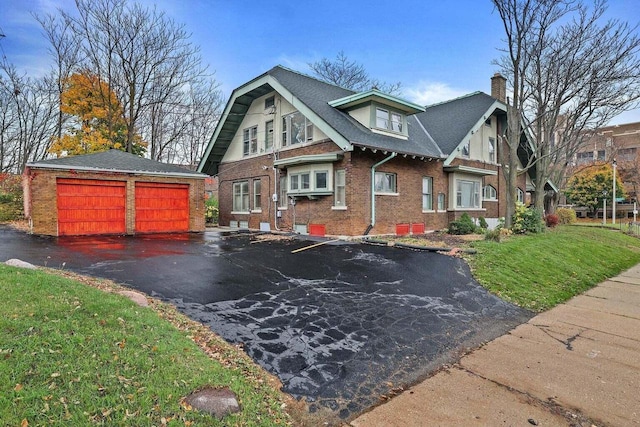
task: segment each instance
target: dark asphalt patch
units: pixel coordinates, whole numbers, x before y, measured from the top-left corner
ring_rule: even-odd
[[[530,318],[531,314],[489,294],[472,280],[466,264],[460,259],[432,253],[357,244],[324,245],[294,254],[292,250],[307,246],[309,242],[295,240],[252,243],[247,234],[224,238],[214,234],[173,236],[49,239],[23,235],[0,228],[0,258],[20,258],[36,264],[55,267],[65,263],[65,267],[86,274],[113,279],[172,303],[188,316],[207,325],[229,342],[242,343],[245,350],[256,362],[280,378],[286,392],[309,401],[313,411],[325,406],[346,420],[379,402],[380,396],[417,381],[443,364],[454,360],[461,351],[497,337]]]

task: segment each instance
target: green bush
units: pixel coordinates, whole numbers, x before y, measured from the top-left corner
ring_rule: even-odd
[[[475,232],[476,226],[472,218],[465,212],[461,216],[460,218],[454,221],[449,224],[449,234],[460,235],[471,234]]]
[[[574,224],[577,220],[576,212],[572,209],[566,208],[559,208],[555,211],[555,215],[557,215],[560,225]]]
[[[544,224],[541,212],[534,208],[528,208],[523,204],[518,202],[513,216],[512,232],[517,234],[534,233],[538,233],[544,231]]]
[[[211,197],[205,201],[205,223],[212,224],[217,224],[219,215],[218,200],[213,197]]]
[[[21,177],[18,175],[0,174],[0,221],[7,221],[18,220],[23,217],[23,194]]]
[[[484,230],[487,230],[488,228],[488,224],[486,220],[483,216],[480,216],[478,219],[479,227]]]

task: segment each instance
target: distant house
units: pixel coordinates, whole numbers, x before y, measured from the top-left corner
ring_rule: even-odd
[[[282,229],[312,234],[351,235],[421,232],[445,228],[450,222],[466,212],[473,217],[497,221],[506,212],[506,186],[499,161],[501,148],[498,137],[506,128],[506,79],[498,74],[492,78],[492,96],[478,92],[432,106],[424,107],[374,89],[358,93],[330,84],[282,67],[277,66],[233,91],[199,166],[198,171],[218,176],[219,190],[220,224],[243,228]],[[526,173],[518,179],[518,197],[525,202],[527,192],[535,191]]]

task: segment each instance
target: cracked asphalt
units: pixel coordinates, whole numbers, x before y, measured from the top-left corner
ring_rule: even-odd
[[[0,225],[0,261],[17,258],[39,265],[67,269],[92,276],[108,278],[171,303],[191,318],[205,324],[229,342],[239,343],[256,362],[281,379],[284,391],[309,402],[311,412],[326,408],[342,419],[350,419],[379,402],[381,397],[421,380],[443,365],[455,361],[468,349],[495,338],[531,318],[532,313],[507,303],[488,293],[472,279],[464,260],[435,253],[353,243],[327,244],[296,253],[291,251],[316,243],[303,240],[256,241],[248,234],[225,235],[211,232],[202,234],[98,237],[46,238],[28,235]]]

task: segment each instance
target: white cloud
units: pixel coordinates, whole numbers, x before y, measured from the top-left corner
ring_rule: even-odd
[[[409,100],[419,105],[429,105],[453,99],[469,93],[469,91],[449,86],[447,83],[438,82],[420,81],[416,85],[403,88],[403,96]]]

